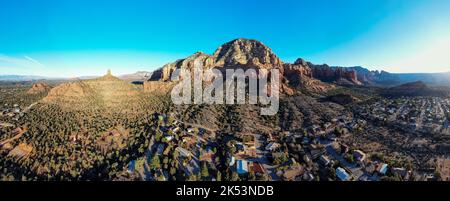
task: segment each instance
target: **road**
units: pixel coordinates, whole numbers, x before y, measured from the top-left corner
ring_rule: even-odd
[[[31,104],[23,110],[24,113],[28,112],[32,107],[39,103],[40,102],[35,102]]]
[[[419,116],[420,117],[416,119],[416,122],[417,126],[416,130],[420,130],[422,127],[423,123],[423,119],[425,115],[425,110],[427,101],[423,101],[423,102],[419,110],[421,111]]]
[[[149,160],[151,160],[153,155],[152,148],[155,142],[154,135],[152,135],[150,141],[149,145],[145,153],[145,158],[144,167],[142,172],[139,172],[142,177],[145,181],[152,181],[153,179],[153,177],[150,170]]]
[[[215,136],[216,134],[216,129],[209,128],[199,124],[193,123],[184,122],[178,119],[174,119],[179,122],[180,122],[185,125],[188,126],[190,126],[196,128],[200,128],[206,130],[210,132]],[[206,143],[207,141],[207,140],[203,138],[198,135],[194,135],[191,133],[187,132],[187,134],[192,136],[198,139],[198,140],[204,142],[202,143]]]
[[[261,163],[260,164],[266,169],[269,176],[270,176],[271,180],[277,181],[281,180],[276,174],[276,168],[279,166],[274,165],[270,165],[270,163],[266,156],[267,152],[264,145],[265,141],[264,136],[263,136],[260,134],[256,134],[255,137],[255,145],[256,149],[257,157],[250,161]]]
[[[339,154],[338,155],[332,147],[332,142],[330,142],[326,144],[325,143],[327,152],[331,156],[336,160],[337,160],[345,167],[346,167],[351,170],[351,173],[352,175],[356,180],[363,175],[363,171],[361,170],[362,168],[357,166],[356,164],[347,162],[344,158],[344,157]]]
[[[398,116],[402,111],[403,113],[404,108],[407,104],[408,102],[404,103],[403,103],[400,107],[394,114],[390,116],[388,120],[391,122],[396,121]]]

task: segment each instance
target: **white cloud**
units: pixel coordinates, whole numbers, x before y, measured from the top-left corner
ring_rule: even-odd
[[[39,66],[44,67],[46,66],[44,65],[40,62],[30,57],[25,55],[24,58]]]

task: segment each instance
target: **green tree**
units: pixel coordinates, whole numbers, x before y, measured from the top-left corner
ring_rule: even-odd
[[[248,180],[251,181],[255,181],[256,180],[256,176],[254,172],[252,171],[250,171],[249,174]]]
[[[205,162],[202,164],[201,171],[201,177],[204,178],[208,178],[209,176],[208,168]]]
[[[233,181],[239,181],[240,179],[240,178],[237,172],[232,172],[231,179]]]
[[[160,168],[161,166],[159,156],[155,155],[154,155],[152,159],[151,166],[151,168],[156,169]]]
[[[221,181],[222,180],[221,176],[221,172],[219,171],[217,171],[216,176],[216,181]]]
[[[345,158],[348,162],[353,163],[354,162],[354,158],[353,155],[349,154],[347,154],[346,153]]]

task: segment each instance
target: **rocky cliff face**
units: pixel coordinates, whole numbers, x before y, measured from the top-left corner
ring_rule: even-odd
[[[355,71],[357,76],[358,81],[362,83],[364,85],[372,85],[387,86],[396,85],[401,83],[400,77],[398,75],[394,74],[384,71],[378,71],[376,70],[372,71],[367,69],[360,66],[355,66],[353,67],[339,67],[341,68],[346,68],[346,69]]]
[[[316,65],[309,63],[310,68],[311,66],[312,73],[312,77],[327,82],[333,82],[346,85],[349,84],[361,85],[362,84],[358,79],[356,71],[347,68],[341,67],[331,67],[326,64],[320,65]]]
[[[313,77],[313,72],[306,61],[302,59],[298,59],[292,64],[284,64],[283,76],[287,81],[289,86],[295,88],[299,89],[303,88],[315,92],[324,92],[334,88],[334,86],[323,82]]]
[[[152,76],[151,76],[150,80],[155,81],[169,81],[170,79],[171,74],[176,70],[174,69],[190,69],[190,70],[194,68],[195,64],[201,65],[204,69],[211,68],[215,66],[214,57],[201,52],[198,52],[184,59],[181,59],[171,63],[165,65],[161,68],[153,72]]]
[[[274,68],[281,67],[283,63],[272,51],[271,49],[260,42],[255,40],[244,39],[240,38],[226,43],[218,48],[213,55],[215,62],[215,66],[251,66],[261,68],[269,69]]]

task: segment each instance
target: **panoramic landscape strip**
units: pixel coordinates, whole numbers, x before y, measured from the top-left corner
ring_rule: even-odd
[[[337,199],[393,199],[406,200],[409,195],[416,199],[433,200],[432,196],[445,196],[450,188],[450,46],[450,0],[221,0],[108,0],[16,0],[12,1],[2,0],[0,4],[0,194],[4,197],[9,194],[15,199],[28,196],[32,199],[69,198],[83,200],[98,195],[101,200],[134,200],[162,198],[173,200],[240,200]]]

